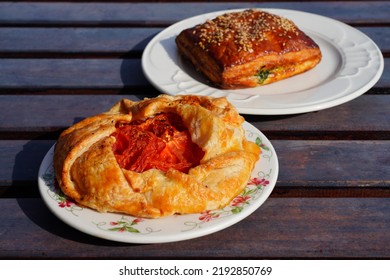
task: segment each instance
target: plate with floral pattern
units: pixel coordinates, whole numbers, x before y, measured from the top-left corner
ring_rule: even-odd
[[[130,243],[161,243],[192,239],[207,235],[222,230],[239,222],[254,212],[264,203],[271,193],[276,183],[279,170],[278,159],[274,148],[265,135],[252,125],[246,122],[243,125],[247,139],[254,142],[261,147],[261,155],[243,192],[233,199],[229,205],[222,209],[207,211],[197,214],[177,215],[156,219],[145,219],[124,214],[110,213],[100,213],[94,210],[77,205],[63,194],[57,184],[54,173],[53,162],[54,146],[48,151],[41,164],[38,177],[39,190],[46,205],[60,220],[80,231],[97,237],[109,240]]]

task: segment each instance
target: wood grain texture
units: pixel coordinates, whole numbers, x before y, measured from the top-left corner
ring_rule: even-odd
[[[324,110],[302,114],[279,116],[264,116],[244,115],[245,119],[254,125],[271,139],[322,139],[329,140],[356,139],[390,140],[390,112],[388,104],[390,104],[390,95],[375,95],[365,94],[350,102]],[[55,139],[62,130],[87,117],[106,111],[123,98],[128,98],[135,101],[148,97],[153,97],[157,95],[154,91],[140,90],[138,95],[122,93],[118,90],[110,95],[103,94],[99,95],[44,95],[40,94],[32,95],[0,95],[0,137],[4,139],[11,139],[16,137],[31,138],[46,138]],[[19,114],[13,114],[16,110]]]
[[[133,28],[128,27],[120,28],[85,28],[81,27],[57,28],[54,27],[49,29],[41,27],[34,28],[28,27],[23,28],[13,27],[0,28],[0,57],[48,58],[53,57],[91,57],[132,58],[136,57],[140,58],[144,49],[149,41],[156,35],[164,29],[162,28],[143,28],[145,27]],[[378,46],[384,54],[388,55],[390,52],[390,27],[359,27],[358,29],[372,39]]]
[[[366,188],[374,191],[375,187],[380,189],[390,186],[390,155],[384,151],[390,151],[390,141],[342,141],[274,140],[273,144],[279,161],[279,174],[276,189],[279,187],[283,188],[278,194],[294,195],[293,192],[286,193],[287,188],[293,189],[297,187],[312,188],[312,196],[316,196],[314,192],[318,192],[318,196],[330,195],[332,190],[338,188]],[[17,196],[23,197],[24,193],[9,189],[10,186],[21,186],[27,183],[32,187],[36,185],[38,171],[41,162],[47,152],[55,142],[51,140],[0,140],[0,152],[4,155],[0,159],[0,186]],[[331,191],[327,195],[320,189]]]
[[[190,259],[199,258],[232,259],[390,259],[390,137],[390,1],[276,1],[260,2],[186,1],[182,3],[158,1],[133,2],[122,0],[114,2],[99,1],[94,2],[76,1],[42,1],[0,2],[0,221],[0,259],[69,259],[111,258],[132,259]],[[341,21],[358,29],[375,41],[385,58],[385,67],[381,79],[363,95],[347,103],[324,110],[301,114],[276,116],[244,115],[245,119],[264,133],[275,148],[279,161],[279,177],[270,198],[256,211],[246,219],[222,231],[193,240],[161,244],[139,245],[112,242],[85,234],[65,224],[51,213],[40,197],[37,179],[40,164],[62,130],[85,118],[105,111],[122,98],[137,100],[158,95],[159,91],[150,84],[142,72],[141,57],[145,47],[155,35],[169,25],[195,15],[221,10],[250,7],[290,9],[313,13]]]
[[[30,55],[30,57],[36,58],[38,56],[73,56],[79,55],[90,56],[94,55],[100,57],[109,56],[113,57],[134,56],[140,57],[143,50],[152,37],[164,29],[161,28],[63,28],[0,28],[0,55],[6,57],[18,57]]]
[[[18,59],[2,59],[0,66],[0,94],[7,94],[6,89],[36,89],[106,89],[120,89],[124,87],[134,87],[151,86],[143,74],[140,59],[114,59],[110,58],[104,59],[89,58],[85,59],[78,58],[74,59],[35,59],[31,58],[25,59]],[[390,58],[385,59],[384,73],[375,86],[377,88],[390,88]]]
[[[279,2],[257,3],[242,2],[208,3],[152,3],[102,3],[30,3],[4,2],[0,3],[0,23],[4,26],[99,26],[167,26],[177,21],[208,12],[242,8],[278,8],[298,10],[318,14],[339,20],[350,24],[385,25],[389,23],[390,3],[385,1],[371,2],[339,2],[329,2],[325,5],[320,2],[309,3],[305,2]]]
[[[247,218],[239,223],[222,231],[203,237],[186,241],[170,243],[142,245],[135,245],[104,240],[82,233],[66,225],[51,213],[41,199],[2,199],[0,206],[0,235],[0,258],[27,259],[95,258],[155,259],[171,258],[244,259],[302,259],[307,258],[332,259],[390,258],[390,236],[387,231],[390,226],[390,200],[386,198],[331,198],[327,199],[311,198],[270,198],[260,208]],[[23,240],[15,243],[14,240]]]

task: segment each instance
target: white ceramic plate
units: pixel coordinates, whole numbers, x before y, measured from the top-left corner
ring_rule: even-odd
[[[240,113],[264,115],[289,114],[301,113],[326,109],[349,101],[361,95],[371,88],[379,79],[383,71],[384,64],[383,57],[379,49],[371,39],[361,32],[341,22],[325,17],[309,13],[291,10],[275,9],[263,9],[269,12],[283,16],[294,21],[298,27],[312,38],[320,47],[323,57],[319,65],[307,72],[272,84],[254,88],[233,90],[223,90],[211,87],[203,77],[186,61],[179,56],[175,42],[175,38],[182,30],[211,19],[220,14],[238,10],[229,10],[209,13],[189,18],[172,25],[155,36],[145,48],[142,58],[142,68],[147,79],[160,91],[171,95],[188,94],[195,94],[219,97],[226,97],[237,108]]]
[[[116,241],[131,243],[157,243],[170,242],[195,238],[216,232],[235,224],[248,216],[264,203],[274,188],[277,178],[279,169],[277,156],[273,147],[267,138],[253,126],[245,121],[244,126],[247,139],[256,142],[262,149],[260,159],[256,164],[246,188],[241,194],[234,199],[230,205],[222,209],[198,214],[182,215],[177,215],[159,219],[142,219],[122,214],[100,213],[90,209],[81,207],[68,200],[60,190],[55,179],[53,167],[53,158],[54,146],[48,151],[41,164],[39,171],[38,182],[41,195],[48,208],[60,219],[69,225],[85,233],[101,238]]]

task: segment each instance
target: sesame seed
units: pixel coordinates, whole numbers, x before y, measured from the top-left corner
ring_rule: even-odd
[[[220,46],[229,42],[233,39],[233,43],[238,51],[243,51],[251,53],[254,51],[253,48],[257,43],[267,40],[267,34],[271,32],[277,34],[274,36],[285,37],[291,39],[291,35],[299,36],[299,33],[294,23],[288,19],[262,11],[250,9],[242,12],[235,12],[222,14],[211,20],[207,20],[205,23],[195,26],[192,33],[198,38],[197,44],[204,50],[208,50],[213,46]]]

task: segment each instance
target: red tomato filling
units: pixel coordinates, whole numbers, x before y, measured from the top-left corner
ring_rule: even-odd
[[[154,168],[161,170],[165,172],[171,168],[187,173],[190,168],[199,165],[200,161],[203,157],[204,153],[196,144],[192,142],[189,132],[178,115],[170,113],[163,113],[144,121],[136,121],[129,124],[118,126],[116,132],[112,135],[117,139],[113,146],[113,150],[118,163],[122,168],[137,172],[142,172]]]

